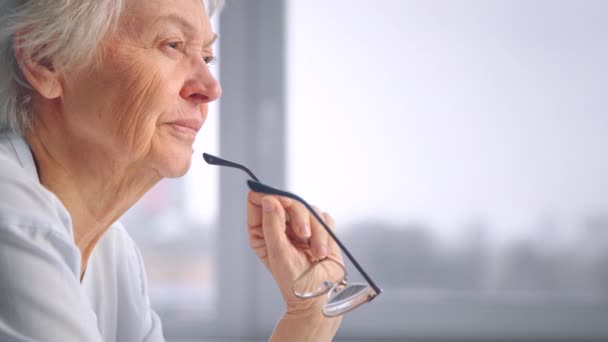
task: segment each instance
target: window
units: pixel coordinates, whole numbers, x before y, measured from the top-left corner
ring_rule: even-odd
[[[401,337],[535,337],[608,336],[604,322],[608,317],[608,163],[606,155],[608,119],[605,93],[608,89],[608,26],[600,14],[608,9],[604,2],[434,1],[288,1],[287,75],[288,103],[288,188],[331,212],[338,223],[338,235],[386,291],[377,301],[348,315],[340,336]]]

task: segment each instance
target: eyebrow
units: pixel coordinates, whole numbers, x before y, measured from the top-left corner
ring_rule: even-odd
[[[193,34],[197,31],[195,27],[188,21],[182,17],[176,14],[167,14],[159,17],[154,21],[154,26],[156,26],[163,22],[167,22],[175,24],[179,26],[184,30],[189,32]],[[218,37],[218,33],[213,33],[212,37],[209,41],[205,43],[204,48],[210,47],[216,41]]]

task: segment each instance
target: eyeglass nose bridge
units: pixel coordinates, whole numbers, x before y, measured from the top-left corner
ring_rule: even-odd
[[[330,299],[349,285],[346,279],[345,279],[340,282],[335,284],[334,284],[326,291],[328,299]]]
[[[312,263],[294,282],[292,289],[295,296],[301,299],[308,299],[317,297],[327,293],[334,293],[334,289],[341,287],[347,286],[348,282],[348,274],[343,264],[335,259],[330,257],[326,257],[326,258],[318,260]],[[339,282],[334,282],[327,280],[323,280],[323,289],[313,292],[308,293],[298,291],[297,287],[300,281],[304,278],[316,268],[321,262],[332,262],[340,267],[343,275]]]
[[[326,294],[327,300],[323,307],[322,312],[326,317],[334,317],[342,315],[372,300],[377,294],[369,284],[359,283],[348,284],[348,274],[343,264],[336,260],[331,258],[326,258],[321,260],[316,261],[294,281],[293,291],[296,296],[301,299],[311,299]],[[298,291],[299,284],[306,288],[310,285],[306,279],[321,262],[331,262],[337,265],[342,269],[343,275],[340,280],[332,281],[326,280],[322,282],[321,290],[316,290],[316,292],[302,292]]]

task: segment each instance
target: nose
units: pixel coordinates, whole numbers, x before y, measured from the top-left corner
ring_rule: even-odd
[[[221,86],[211,72],[210,68],[199,58],[197,62],[193,62],[193,71],[184,84],[180,92],[180,96],[186,100],[197,105],[208,103],[214,101],[220,97],[222,92]]]

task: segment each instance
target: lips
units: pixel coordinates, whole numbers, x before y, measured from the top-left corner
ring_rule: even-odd
[[[201,128],[203,124],[202,120],[192,119],[180,119],[182,120],[177,120],[167,123],[176,129],[183,132],[189,132],[193,134],[196,134]]]

